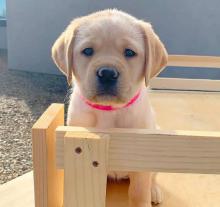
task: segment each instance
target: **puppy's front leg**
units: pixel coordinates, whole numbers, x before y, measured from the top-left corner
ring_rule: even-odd
[[[129,207],[151,207],[151,191],[152,177],[152,173],[150,172],[131,172],[133,173],[129,173],[130,182],[129,189],[129,193],[128,191],[129,197]]]

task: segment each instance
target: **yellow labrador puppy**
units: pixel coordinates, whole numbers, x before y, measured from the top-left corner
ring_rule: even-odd
[[[121,11],[108,9],[101,11],[73,20],[66,29],[55,42],[52,49],[52,56],[54,61],[59,68],[66,76],[69,84],[74,83],[73,93],[71,95],[68,111],[67,125],[104,128],[145,128],[156,129],[156,124],[154,114],[149,101],[147,88],[149,80],[160,72],[167,62],[167,53],[165,47],[153,30],[149,23],[137,19]],[[162,199],[161,193],[158,187],[154,184],[152,173],[148,172],[136,173],[131,173],[109,172],[109,176],[115,179],[130,178],[129,197],[130,207],[151,207],[151,202],[160,203]]]

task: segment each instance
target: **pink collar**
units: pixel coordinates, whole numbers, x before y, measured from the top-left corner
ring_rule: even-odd
[[[80,96],[81,98],[86,104],[95,109],[105,111],[112,111],[123,108],[126,108],[135,103],[137,99],[138,99],[140,95],[140,90],[128,103],[120,107],[116,107],[109,105],[102,105],[94,103],[88,100],[84,97],[81,94]]]

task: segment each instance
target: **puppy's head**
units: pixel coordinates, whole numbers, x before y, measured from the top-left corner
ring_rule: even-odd
[[[83,96],[91,101],[104,104],[123,104],[129,101],[137,92],[142,86],[145,79],[146,87],[150,79],[160,72],[167,62],[167,53],[165,48],[160,40],[153,30],[150,24],[135,18],[123,12],[116,10],[104,10],[87,16],[76,19],[72,22],[56,41],[52,49],[52,57],[56,64],[67,77],[68,83],[71,83],[73,78],[79,88]]]

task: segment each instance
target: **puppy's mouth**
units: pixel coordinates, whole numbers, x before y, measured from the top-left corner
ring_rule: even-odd
[[[116,87],[111,88],[105,87],[107,88],[103,87],[98,87],[96,94],[96,96],[104,97],[107,96],[116,97],[118,96],[118,92]]]
[[[113,88],[105,88],[107,89],[102,88],[98,88],[93,92],[92,96],[86,98],[89,100],[94,103],[104,105],[108,105],[119,106],[125,104],[127,100],[124,100],[122,96],[121,98],[120,92],[117,88],[118,87]]]
[[[120,98],[120,97],[117,92],[112,91],[102,92],[98,91],[100,92],[97,92],[95,96],[93,97],[91,101],[92,101],[99,104],[108,105],[118,105],[123,104],[126,102],[124,101]]]

